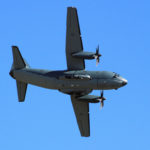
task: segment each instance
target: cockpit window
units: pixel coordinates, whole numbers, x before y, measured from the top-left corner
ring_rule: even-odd
[[[116,78],[120,76],[119,74],[115,73],[114,72],[113,78]]]

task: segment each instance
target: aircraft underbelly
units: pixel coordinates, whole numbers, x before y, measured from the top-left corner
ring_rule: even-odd
[[[94,90],[99,89],[114,89],[113,82],[112,84],[111,80],[105,79],[93,79],[89,80],[79,79],[74,79],[60,80],[55,77],[51,77],[47,76],[32,72],[30,72],[22,70],[16,70],[14,73],[16,80],[31,84],[42,87],[50,89],[73,89],[71,90],[83,89],[87,90],[90,89]]]

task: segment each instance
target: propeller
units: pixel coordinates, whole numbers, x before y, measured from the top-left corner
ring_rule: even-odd
[[[102,105],[100,105],[102,109],[104,105],[104,100],[106,100],[106,98],[102,95],[104,95],[102,90],[101,95],[99,98],[99,100],[101,104]]]
[[[97,66],[100,60],[101,55],[102,56],[99,52],[99,44],[96,49],[95,57],[96,61],[96,66]]]

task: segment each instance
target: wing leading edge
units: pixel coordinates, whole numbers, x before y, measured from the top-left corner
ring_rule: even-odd
[[[66,52],[67,64],[68,70],[84,70],[85,68],[85,63],[83,58],[78,58],[72,57],[72,54],[83,51],[83,48],[81,36],[79,24],[77,12],[77,10],[76,8],[68,7],[67,12],[67,23],[66,40]]]
[[[86,137],[90,136],[90,129],[89,114],[89,103],[87,102],[79,101],[73,94],[71,97],[72,103],[76,117],[78,125],[81,135],[82,136]]]

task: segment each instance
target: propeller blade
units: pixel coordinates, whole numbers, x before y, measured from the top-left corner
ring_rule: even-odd
[[[101,99],[103,96],[103,89],[101,92]]]
[[[98,58],[96,58],[96,66],[98,66],[99,62]]]
[[[96,49],[96,55],[100,54],[99,53],[99,44]]]
[[[96,49],[95,57],[96,61],[96,66],[97,66],[100,60],[99,57],[100,59],[101,54],[99,52],[99,44]]]
[[[100,102],[101,104],[100,105],[102,109],[104,105],[104,100],[106,100],[106,98],[102,96],[104,95],[103,91],[102,89],[100,96]]]
[[[105,102],[101,101],[100,108],[102,109],[104,105],[104,103]]]

